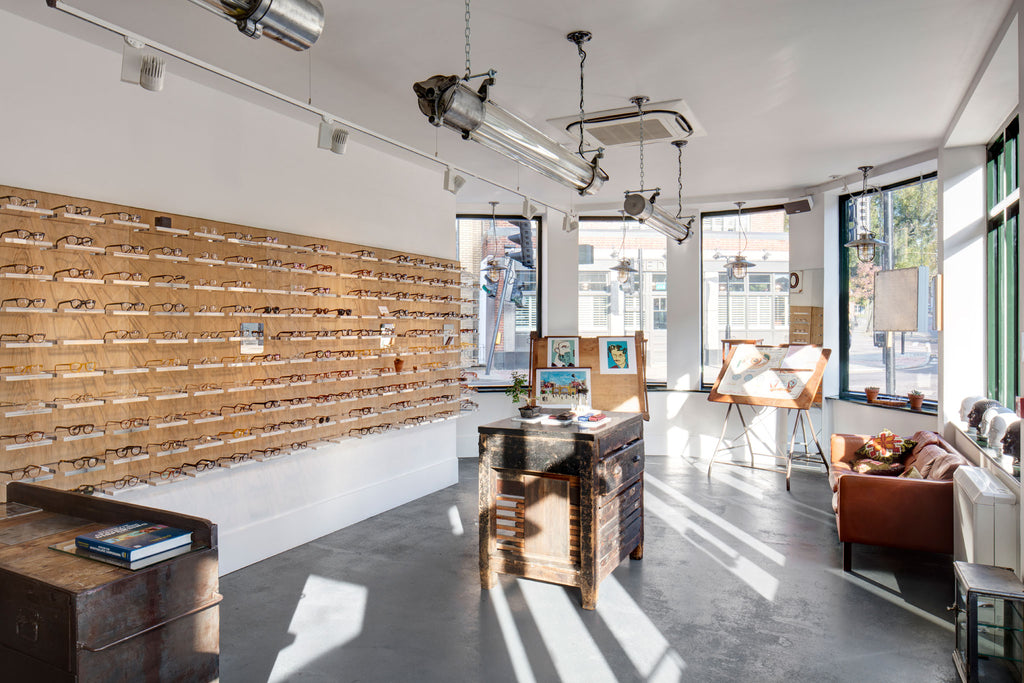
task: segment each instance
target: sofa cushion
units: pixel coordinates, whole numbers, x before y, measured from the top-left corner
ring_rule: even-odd
[[[851,462],[843,461],[837,461],[832,463],[828,474],[830,486],[834,492],[838,490],[839,482],[839,478],[844,475],[852,473]]]
[[[962,465],[971,465],[965,458],[957,453],[945,453],[944,455],[935,459],[930,472],[926,478],[931,480],[946,481],[952,480],[955,470]]]
[[[907,467],[903,473],[898,476],[902,478],[913,479],[924,479],[923,475],[919,471],[916,466],[911,465],[910,467]]]
[[[891,463],[901,459],[906,454],[910,453],[916,444],[913,440],[904,438],[894,434],[889,429],[885,429],[877,436],[873,437],[857,450],[854,455],[887,463]]]
[[[895,476],[901,474],[905,469],[903,464],[898,462],[888,462],[867,458],[863,458],[854,462],[852,466],[853,471],[861,474],[876,475]]]

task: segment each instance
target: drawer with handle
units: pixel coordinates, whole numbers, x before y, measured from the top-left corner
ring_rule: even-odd
[[[597,468],[598,489],[599,495],[607,495],[616,491],[625,484],[629,482],[639,473],[643,471],[644,465],[644,442],[641,438],[626,445],[599,461]]]

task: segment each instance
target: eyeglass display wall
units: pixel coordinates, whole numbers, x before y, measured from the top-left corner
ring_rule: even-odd
[[[457,262],[127,207],[0,185],[0,482],[35,481],[57,488],[113,495],[144,485],[159,485],[302,452],[343,441],[459,416],[459,369],[461,320],[460,271]]]

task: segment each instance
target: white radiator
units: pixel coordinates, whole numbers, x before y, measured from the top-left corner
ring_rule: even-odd
[[[980,467],[962,466],[954,472],[954,535],[954,559],[962,561],[1011,568],[1019,574],[1020,564],[1017,497],[992,473]]]

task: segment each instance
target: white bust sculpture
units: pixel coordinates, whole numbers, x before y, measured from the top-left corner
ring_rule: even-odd
[[[960,418],[962,422],[967,422],[969,413],[976,402],[984,399],[986,397],[980,396],[969,396],[962,400],[960,411]]]
[[[1021,419],[1012,411],[998,413],[991,418],[988,429],[987,438],[989,447],[1002,451],[1002,439],[1009,427]]]
[[[996,405],[986,410],[983,414],[981,422],[978,431],[978,436],[988,436],[993,419],[998,415],[1005,414],[1016,415],[1011,411],[1002,405]],[[1005,433],[1005,426],[1003,429]]]

